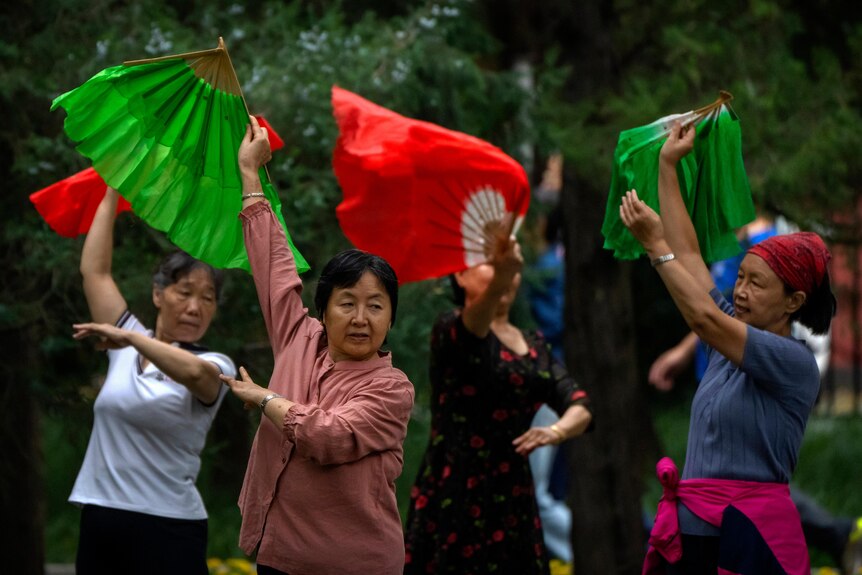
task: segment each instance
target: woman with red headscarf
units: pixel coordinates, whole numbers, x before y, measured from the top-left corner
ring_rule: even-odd
[[[676,125],[660,154],[659,185],[660,217],[631,190],[624,196],[620,210],[623,222],[643,246],[689,326],[709,347],[709,364],[693,400],[686,459],[681,482],[674,463],[665,457],[657,467],[664,490],[644,567],[644,573],[680,573],[795,574],[810,573],[807,550],[798,515],[789,496],[788,483],[795,467],[805,426],[819,389],[819,373],[812,351],[790,335],[792,321],[798,321],[816,333],[826,333],[836,309],[826,266],[831,256],[820,237],[810,232],[771,237],[749,249],[741,264],[731,304],[717,291],[699,250],[696,234],[680,193],[675,165],[693,148],[694,128]]]

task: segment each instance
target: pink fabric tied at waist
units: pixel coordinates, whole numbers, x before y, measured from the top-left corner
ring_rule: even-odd
[[[722,517],[726,508],[732,505],[747,517],[755,525],[784,571],[790,575],[810,575],[810,567],[806,545],[798,513],[790,497],[788,484],[718,479],[693,479],[680,481],[677,467],[669,457],[660,459],[656,467],[657,476],[663,488],[663,493],[658,504],[655,522],[649,538],[650,547],[645,558],[642,573],[647,575],[664,573],[664,562],[675,563],[681,559],[683,552],[679,527],[677,505],[680,501],[697,516],[718,528],[722,527]]]
[[[669,563],[676,563],[682,558],[682,548],[679,528],[677,504],[677,491],[679,484],[679,472],[673,460],[668,457],[664,457],[656,464],[656,472],[663,489],[663,493],[658,503],[656,518],[649,538],[650,552],[654,549]],[[644,573],[648,573],[647,569],[647,563],[645,560]]]

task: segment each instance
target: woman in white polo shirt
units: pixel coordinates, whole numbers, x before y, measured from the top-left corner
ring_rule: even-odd
[[[154,331],[147,330],[130,311],[111,274],[113,233],[118,193],[109,188],[99,207],[83,247],[80,268],[93,323],[75,324],[74,338],[97,337],[97,349],[108,350],[109,366],[107,375],[94,406],[94,425],[85,457],[69,500],[83,507],[76,564],[78,575],[109,573],[206,574],[207,514],[195,483],[200,466],[200,455],[208,430],[228,388],[220,382],[219,374],[235,375],[235,364],[227,357],[195,345],[206,332],[215,313],[222,278],[220,272],[180,251],[164,259],[153,278],[153,302],[158,311]]]

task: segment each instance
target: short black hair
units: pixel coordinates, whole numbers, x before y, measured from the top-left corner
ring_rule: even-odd
[[[381,282],[389,297],[392,309],[391,318],[391,325],[395,324],[398,299],[398,280],[395,272],[388,262],[381,257],[358,249],[350,249],[341,252],[328,261],[323,269],[317,285],[314,301],[318,316],[322,318],[334,288],[348,288],[357,284],[364,273],[369,271]]]
[[[208,264],[194,258],[182,250],[178,250],[167,255],[159,264],[152,278],[153,283],[157,288],[162,289],[174,284],[194,270],[199,268],[207,271],[211,277],[215,288],[217,302],[219,298],[224,279],[224,273]]]
[[[828,332],[832,319],[836,313],[837,309],[836,299],[831,289],[830,278],[827,270],[820,285],[812,293],[807,295],[805,303],[791,317],[791,321],[797,321],[809,328],[815,334],[824,334]],[[785,291],[788,295],[796,291],[785,283]]]

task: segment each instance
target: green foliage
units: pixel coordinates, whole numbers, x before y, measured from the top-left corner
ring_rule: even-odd
[[[756,199],[805,226],[829,226],[834,212],[845,211],[858,197],[862,68],[862,24],[844,2],[825,1],[813,7],[789,0],[720,3],[692,0],[655,4],[626,0],[586,3],[604,12],[607,28],[600,30],[614,74],[574,101],[566,96],[582,83],[578,37],[541,38],[545,44],[521,48],[535,58],[532,91],[500,56],[507,40],[491,36],[487,12],[514,9],[507,4],[462,0],[393,2],[208,2],[45,0],[36,9],[29,3],[7,3],[0,13],[0,96],[6,115],[0,129],[0,168],[5,192],[0,198],[0,250],[5,276],[0,285],[0,332],[38,350],[39,362],[28,366],[16,358],[2,358],[11,370],[10,385],[26,386],[47,412],[44,434],[48,548],[51,560],[68,560],[74,545],[77,516],[65,500],[86,445],[95,381],[105,368],[103,357],[69,339],[71,323],[87,317],[76,267],[82,241],[58,238],[42,223],[27,200],[27,194],[86,167],[62,132],[62,113],[49,112],[51,100],[104,68],[122,61],[213,47],[224,36],[252,112],[264,115],[288,143],[269,165],[294,239],[313,267],[306,278],[306,298],[313,292],[317,271],[330,256],[348,246],[333,215],[341,195],[330,166],[336,131],[328,98],[334,83],[404,114],[467,132],[497,144],[533,169],[531,149],[541,156],[560,149],[582,182],[606,190],[618,132],[710,102],[721,88],[731,91],[742,123],[745,163]],[[416,386],[416,408],[405,448],[405,470],[397,485],[402,511],[426,440],[428,423],[427,334],[435,314],[447,306],[445,281],[403,287],[398,323],[389,341],[397,365],[409,375]],[[212,554],[236,556],[236,498],[256,420],[229,397],[212,430],[199,483],[211,510]],[[273,364],[251,279],[241,272],[229,272],[218,316],[206,339],[209,345],[230,355],[262,382]],[[117,223],[114,274],[132,309],[151,325],[150,272],[170,244],[129,214]],[[568,14],[571,3],[557,0],[541,4],[551,13]],[[0,438],[16,437],[13,417],[0,422]],[[538,24],[512,13],[511,19],[542,34]],[[799,480],[812,484],[803,465],[810,451],[806,444]],[[830,495],[826,478],[815,494]],[[662,321],[656,319],[638,327],[651,330]],[[18,407],[0,403],[5,413]]]
[[[335,3],[192,4],[151,1],[132,3],[65,1],[44,2],[39,14],[20,14],[22,33],[0,43],[0,96],[17,115],[0,129],[0,143],[10,152],[3,170],[9,175],[10,191],[3,200],[4,212],[16,214],[3,229],[4,245],[26,258],[7,256],[5,261],[21,281],[4,289],[0,327],[25,329],[45,362],[24,368],[33,393],[48,406],[45,428],[48,527],[46,537],[50,561],[70,561],[74,550],[78,513],[65,501],[83,456],[98,376],[105,369],[104,358],[69,337],[71,323],[87,317],[76,266],[83,240],[60,239],[44,226],[26,200],[27,194],[86,166],[61,131],[62,112],[48,112],[52,98],[78,85],[103,68],[128,60],[209,48],[224,36],[251,112],[264,115],[287,143],[268,167],[282,198],[285,216],[295,240],[314,268],[305,277],[308,305],[320,267],[336,252],[349,246],[334,216],[341,195],[330,164],[337,131],[330,106],[330,86],[337,84],[402,113],[485,138],[513,152],[534,139],[530,97],[513,73],[485,69],[479,62],[492,57],[496,42],[474,22],[472,2],[457,0],[403,5],[386,16]],[[211,555],[240,556],[236,544],[239,518],[235,503],[256,421],[229,396],[214,426],[204,454],[204,465],[198,483],[210,509]],[[397,365],[414,381],[417,402],[408,442],[405,470],[398,482],[399,499],[404,507],[424,445],[429,421],[427,379],[428,333],[435,314],[450,305],[445,281],[403,286],[398,321],[388,341]],[[265,382],[273,365],[251,277],[231,270],[227,276],[219,312],[205,342],[247,366],[255,379]],[[152,326],[150,274],[162,254],[171,249],[165,238],[128,213],[118,218],[113,273],[132,310]],[[60,439],[71,432],[71,442]]]
[[[784,214],[805,228],[824,229],[838,239],[845,239],[839,230],[829,231],[833,215],[847,209],[858,197],[859,163],[853,160],[862,132],[860,92],[862,24],[858,15],[841,2],[826,2],[828,6],[812,14],[794,2],[764,0],[748,3],[678,2],[655,4],[618,0],[613,3],[611,26],[606,31],[616,74],[606,90],[581,99],[575,107],[554,106],[553,114],[562,108],[563,116],[555,136],[583,179],[602,187],[609,179],[612,153],[619,131],[652,122],[662,116],[699,107],[714,100],[720,88],[735,94],[733,105],[742,122],[744,156],[755,199],[762,205]]]

